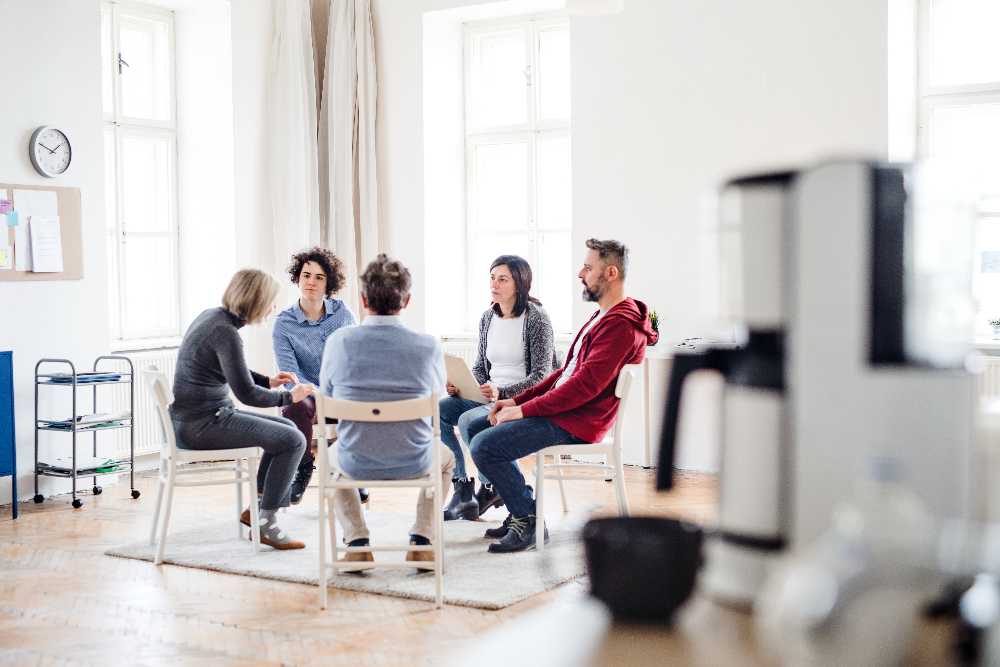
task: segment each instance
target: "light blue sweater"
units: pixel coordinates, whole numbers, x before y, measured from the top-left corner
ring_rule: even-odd
[[[408,330],[399,316],[367,316],[359,327],[344,327],[327,337],[320,374],[321,388],[324,395],[339,399],[362,401],[400,400],[427,396],[434,390],[445,396],[446,370],[440,343],[435,337]],[[337,455],[340,469],[357,479],[399,479],[418,476],[427,472],[433,461],[431,418],[397,423],[377,423],[341,421],[338,425]]]

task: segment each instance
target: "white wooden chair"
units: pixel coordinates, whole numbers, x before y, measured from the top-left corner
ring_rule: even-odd
[[[168,407],[173,401],[173,395],[165,374],[152,365],[142,369],[141,374],[149,389],[161,429],[160,462],[156,500],[149,540],[150,544],[158,543],[154,563],[159,566],[162,562],[174,490],[176,486],[201,486],[227,484],[236,484],[236,521],[238,538],[244,538],[244,525],[238,520],[243,510],[242,484],[249,484],[251,531],[254,553],[260,552],[258,517],[258,506],[256,476],[260,452],[259,448],[254,447],[214,450],[194,450],[178,449]],[[186,470],[177,468],[180,462],[210,462],[226,461],[225,464]],[[158,541],[156,536],[164,489],[167,489],[166,505]],[[222,478],[205,478],[205,474],[218,471],[233,471],[233,476]],[[190,475],[202,478],[185,478]]]
[[[630,513],[625,485],[622,458],[622,438],[624,427],[626,406],[632,383],[639,365],[631,364],[623,367],[618,377],[615,393],[619,400],[613,435],[607,437],[600,443],[555,445],[536,452],[536,465],[533,471],[535,476],[536,516],[539,524],[544,525],[544,480],[558,480],[564,512],[569,510],[564,485],[564,481],[593,481],[594,476],[563,476],[562,471],[568,469],[591,469],[605,471],[603,478],[614,482],[619,515],[627,517]],[[604,455],[604,463],[575,462],[564,463],[561,457],[566,454],[578,456],[591,455]],[[536,550],[542,550],[544,546],[544,529],[537,529],[536,534]],[[546,455],[553,456],[553,464],[543,463]],[[555,471],[551,476],[546,471]]]
[[[319,607],[325,610],[327,603],[326,570],[331,569],[338,575],[341,568],[356,569],[350,565],[338,562],[339,554],[349,552],[434,551],[434,561],[372,562],[363,563],[365,568],[389,568],[412,567],[434,571],[436,580],[436,606],[441,609],[444,544],[443,523],[443,487],[440,456],[441,447],[438,394],[435,390],[429,397],[394,401],[360,402],[335,399],[315,394],[318,423],[324,423],[326,417],[362,422],[397,422],[431,417],[433,425],[433,462],[427,475],[414,478],[390,480],[365,480],[346,477],[330,459],[331,454],[336,459],[336,450],[329,452],[329,441],[321,443],[317,456],[318,464],[319,514]],[[333,493],[337,489],[358,489],[364,487],[372,488],[391,487],[413,487],[426,489],[426,495],[433,498],[434,537],[431,545],[381,546],[351,547],[339,546],[337,540]],[[325,520],[328,520],[332,550],[332,561],[326,560]]]

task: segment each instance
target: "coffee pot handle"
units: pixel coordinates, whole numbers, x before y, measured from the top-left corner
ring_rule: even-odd
[[[673,485],[673,475],[680,402],[684,381],[691,372],[705,369],[726,371],[726,350],[710,350],[704,353],[675,355],[672,361],[661,438],[657,478],[657,490],[670,490]]]

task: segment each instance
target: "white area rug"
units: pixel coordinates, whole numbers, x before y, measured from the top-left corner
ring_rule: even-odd
[[[492,610],[503,608],[583,575],[585,568],[578,530],[563,520],[558,530],[550,531],[550,541],[541,553],[533,550],[512,554],[493,554],[486,552],[490,541],[483,537],[485,530],[499,524],[483,522],[451,521],[445,523],[445,570],[443,578],[443,595],[445,603]],[[234,522],[213,522],[194,527],[172,526],[165,548],[164,561],[171,564],[284,581],[316,585],[318,578],[318,542],[317,507],[303,505],[278,514],[279,525],[295,538],[307,543],[305,550],[279,551],[262,545],[260,555],[254,555],[248,539],[237,540]],[[434,573],[417,574],[413,569],[381,569],[357,574],[328,575],[328,586],[355,591],[434,601]],[[406,544],[413,516],[367,511],[365,515],[373,546]],[[153,561],[155,548],[144,541],[109,549],[107,555]],[[405,552],[376,552],[376,561],[405,560]]]

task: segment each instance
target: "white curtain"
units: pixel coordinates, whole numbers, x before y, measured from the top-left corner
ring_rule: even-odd
[[[358,275],[379,251],[378,196],[375,145],[376,93],[375,55],[370,0],[331,0],[326,60],[319,124],[319,142],[320,160],[329,185],[329,217],[324,230],[324,241],[345,263],[346,283],[339,296],[360,316]]]
[[[273,272],[286,287],[286,298],[278,298],[281,307],[297,295],[284,274],[292,253],[320,243],[321,229],[320,224],[316,92],[309,0],[274,0],[274,36],[268,69],[267,86],[271,198],[273,213]]]

